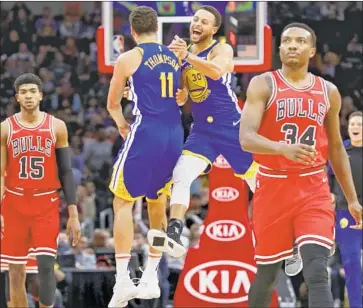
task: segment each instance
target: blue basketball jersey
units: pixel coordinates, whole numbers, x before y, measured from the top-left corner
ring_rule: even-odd
[[[134,103],[133,113],[135,116],[142,115],[143,117],[160,119],[164,122],[173,122],[180,123],[180,109],[175,100],[175,94],[180,82],[181,74],[180,65],[178,59],[166,46],[155,43],[142,43],[137,47],[143,56],[140,66],[129,80],[131,99]]]
[[[220,123],[232,125],[233,122],[239,121],[241,111],[238,105],[238,100],[232,88],[232,73],[227,73],[218,80],[214,80],[202,74],[190,64],[186,62],[183,62],[182,67],[182,73],[184,82],[189,92],[189,96],[193,103],[191,107],[195,125],[211,124],[212,123],[216,124]],[[220,43],[215,41],[206,49],[196,55],[203,59],[207,59],[212,49]]]

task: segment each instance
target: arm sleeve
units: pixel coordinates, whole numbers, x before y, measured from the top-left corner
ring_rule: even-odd
[[[69,146],[64,148],[60,148],[56,149],[56,155],[58,168],[58,172],[60,180],[65,197],[66,201],[68,205],[76,204],[76,187],[74,178],[71,166],[71,161],[69,151]]]

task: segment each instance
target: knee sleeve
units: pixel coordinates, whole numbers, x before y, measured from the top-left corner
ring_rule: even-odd
[[[53,256],[41,255],[37,256],[38,266],[38,273],[40,285],[40,292],[39,296],[40,302],[44,305],[49,306],[53,305],[55,297],[56,283],[54,271],[55,260]]]
[[[249,291],[248,298],[249,307],[254,308],[264,307],[268,307],[271,300],[273,291],[278,279],[281,268],[282,262],[277,262],[279,263],[264,265],[258,265],[257,272]]]
[[[189,155],[182,155],[179,159],[174,169],[173,174],[173,187],[172,191],[170,204],[181,204],[187,207],[189,206],[190,198],[190,188],[193,181],[208,167],[208,163],[204,160],[198,157],[193,156]]]
[[[330,250],[328,248],[315,244],[309,244],[301,246],[300,250],[303,261],[303,273],[309,292],[309,307],[313,308],[324,307],[333,307],[333,298],[329,284],[329,280],[327,267]]]
[[[304,277],[309,287],[309,283],[313,284],[321,282],[328,282],[328,274],[327,267],[328,263],[329,249],[325,248],[325,247],[314,244],[310,244],[304,245],[300,248],[301,255],[303,260]]]

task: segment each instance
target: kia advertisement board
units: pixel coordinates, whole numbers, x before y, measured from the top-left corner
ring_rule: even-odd
[[[233,171],[224,156],[219,156],[214,163],[209,178],[210,196],[207,216],[201,229],[202,233],[199,246],[190,248],[186,256],[184,268],[179,278],[176,292],[174,298],[174,307],[248,307],[248,292],[257,270],[254,258],[254,250],[251,227],[248,218],[248,185],[240,179],[235,177]],[[277,297],[275,293],[270,307],[277,307]]]

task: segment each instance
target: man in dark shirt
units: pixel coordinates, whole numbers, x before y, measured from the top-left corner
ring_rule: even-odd
[[[347,202],[341,189],[336,180],[337,179],[333,179],[332,184],[332,189],[336,197],[336,241],[339,246],[342,258],[350,307],[362,307],[362,266],[361,261],[362,239],[362,230],[353,229],[349,226],[355,225],[355,221],[348,211]],[[349,117],[348,131],[350,139],[350,143],[345,143],[351,166],[354,183],[359,200],[362,204],[362,176],[363,172],[362,163],[362,112],[358,111],[352,113]]]

